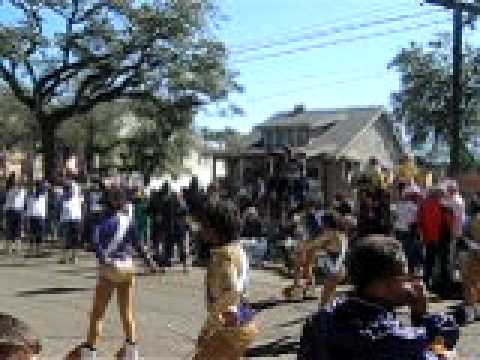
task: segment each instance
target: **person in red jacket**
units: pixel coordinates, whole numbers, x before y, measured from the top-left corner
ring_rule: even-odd
[[[438,189],[432,189],[429,193],[427,197],[420,206],[417,215],[418,230],[425,247],[425,251],[424,282],[430,289],[433,272],[433,269],[438,253],[443,220],[444,219],[441,202],[442,195],[442,191]]]

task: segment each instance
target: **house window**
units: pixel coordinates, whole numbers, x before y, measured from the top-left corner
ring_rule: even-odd
[[[278,133],[278,145],[283,146],[288,144],[289,131],[287,130],[279,130]]]
[[[272,131],[268,130],[264,130],[263,133],[263,137],[265,146],[271,146],[273,142],[273,136]]]
[[[299,130],[298,133],[298,146],[303,146],[307,144],[308,140],[308,135],[306,130]]]
[[[298,146],[297,141],[296,135],[296,131],[294,129],[290,129],[289,131],[288,129],[288,145],[293,146]]]
[[[319,172],[317,167],[307,167],[307,172],[306,174],[308,178],[318,179],[319,177]]]

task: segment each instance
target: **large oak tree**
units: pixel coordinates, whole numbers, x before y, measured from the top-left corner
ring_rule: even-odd
[[[236,88],[233,76],[226,67],[226,53],[224,44],[215,38],[213,28],[215,23],[216,9],[212,0],[8,0],[0,8],[3,13],[8,11],[11,16],[1,16],[0,21],[0,76],[14,95],[32,114],[40,130],[45,160],[46,178],[53,181],[55,171],[55,132],[64,121],[76,115],[87,113],[99,104],[122,98],[139,99],[160,109],[157,114],[161,118],[163,109],[193,114],[200,105],[224,99],[229,91]]]

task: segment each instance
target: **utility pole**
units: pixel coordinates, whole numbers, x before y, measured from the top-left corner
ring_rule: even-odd
[[[480,15],[480,6],[473,3],[465,3],[460,0],[425,0],[427,3],[444,7],[453,10],[453,67],[452,90],[452,95],[451,112],[449,128],[450,132],[450,176],[457,178],[461,170],[461,157],[462,145],[461,140],[462,120],[462,111],[461,107],[462,99],[462,75],[463,55],[462,51],[463,39],[463,13]]]

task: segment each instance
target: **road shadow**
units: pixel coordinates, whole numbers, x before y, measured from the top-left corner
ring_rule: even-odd
[[[96,271],[98,269],[95,267],[85,267],[83,268],[62,269],[58,269],[54,271],[57,273],[62,274],[70,274],[75,275],[84,274],[84,273]]]
[[[278,325],[277,326],[281,328],[286,328],[297,325],[302,324],[305,322],[307,317],[305,316],[303,316],[298,318]]]
[[[299,346],[299,341],[291,340],[294,338],[290,336],[286,336],[279,339],[263,345],[259,345],[251,348],[246,351],[245,357],[249,358],[262,357],[278,357],[282,355],[295,354],[297,353]]]
[[[69,294],[81,292],[86,292],[91,290],[91,288],[79,287],[54,287],[50,288],[43,288],[32,290],[23,291],[17,292],[16,297],[31,297],[41,295],[56,295]]]
[[[20,263],[1,263],[0,266],[0,268],[23,268],[32,267],[36,266],[36,264]]]
[[[292,304],[297,304],[302,303],[305,301],[303,300],[297,300],[277,299],[271,299],[267,300],[262,300],[255,302],[248,303],[250,307],[257,312],[261,312],[263,311],[272,309],[280,306],[284,306]]]

